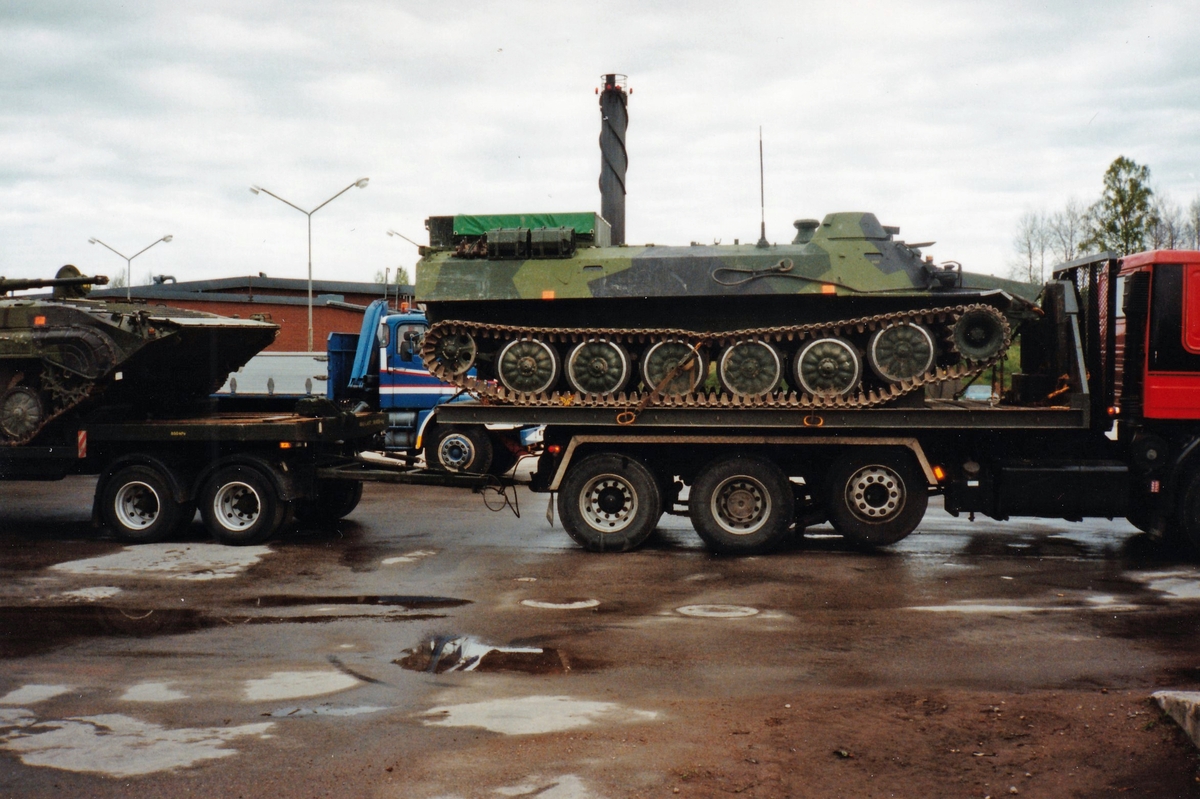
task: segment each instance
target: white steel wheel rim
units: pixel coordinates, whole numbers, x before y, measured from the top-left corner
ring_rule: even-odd
[[[470,466],[475,458],[474,445],[468,437],[460,434],[453,434],[443,439],[438,449],[439,462],[449,470],[460,471]]]
[[[254,525],[260,518],[262,511],[261,498],[253,486],[243,482],[237,481],[223,484],[215,494],[213,501],[213,509],[216,520],[224,529],[234,532],[242,532]],[[246,507],[248,503],[251,507]]]
[[[118,520],[125,528],[133,530],[144,530],[153,525],[161,513],[161,501],[155,489],[146,483],[138,481],[123,484],[114,498],[114,510]],[[148,506],[147,500],[154,506],[151,510]]]
[[[580,493],[579,508],[585,522],[594,529],[603,533],[614,533],[622,531],[633,523],[638,511],[638,497],[631,484],[624,477],[609,473],[596,476],[587,482]]]
[[[703,362],[701,354],[698,352],[691,356],[690,363],[680,370],[671,383],[681,379],[691,373],[690,387],[684,392],[672,392],[668,385],[662,389],[665,394],[674,395],[695,391],[706,375],[701,375]],[[693,346],[686,342],[672,339],[658,342],[653,345],[647,350],[643,360],[642,373],[648,391],[654,391],[657,387],[653,377],[650,373],[653,359],[658,350],[666,345],[682,345],[691,350]],[[673,365],[661,371],[660,380],[675,367]]]
[[[762,396],[771,392],[778,384],[784,368],[778,353],[775,348],[761,341],[751,341],[738,343],[728,348],[722,353],[718,366],[718,373],[722,381],[733,393],[745,396]],[[769,355],[773,365],[775,378],[769,386],[754,392],[742,392],[737,390],[728,376],[728,364],[730,357],[740,348],[752,348],[765,350]]]
[[[496,358],[496,376],[505,387],[514,392],[526,394],[540,394],[551,388],[557,380],[560,373],[558,357],[553,348],[543,341],[529,338],[522,338],[511,341],[500,350]],[[542,383],[530,388],[520,388],[512,384],[500,367],[507,353],[515,346],[533,344],[542,351],[551,364],[547,377]],[[535,362],[531,368],[537,368],[536,359],[531,356],[526,356]]]
[[[759,480],[746,475],[737,475],[728,478],[720,483],[714,491],[710,504],[710,511],[713,518],[724,531],[734,535],[749,535],[757,532],[765,526],[770,516],[772,508],[770,492]]]
[[[601,339],[589,339],[582,342],[572,349],[568,357],[566,370],[568,382],[574,390],[583,394],[596,393],[603,395],[614,393],[624,387],[628,380],[630,373],[630,367],[629,360],[624,348],[610,341]],[[617,356],[621,364],[620,379],[613,381],[615,388],[604,392],[593,392],[580,384],[575,373],[578,358],[582,350],[593,345],[607,345]]]
[[[862,467],[852,475],[846,486],[846,505],[858,519],[869,522],[884,522],[889,521],[901,513],[905,505],[905,486],[901,477],[894,470],[882,465],[876,464]]]

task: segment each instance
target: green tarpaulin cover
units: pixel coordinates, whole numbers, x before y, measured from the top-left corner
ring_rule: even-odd
[[[488,230],[499,228],[548,228],[567,227],[574,228],[578,235],[595,235],[597,223],[597,215],[592,212],[582,213],[514,214],[484,215],[455,215],[454,220],[453,235],[480,236],[485,235]]]

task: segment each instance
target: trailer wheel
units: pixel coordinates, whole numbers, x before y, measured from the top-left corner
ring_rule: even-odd
[[[637,547],[650,535],[661,515],[662,499],[658,484],[653,475],[641,462],[628,456],[611,453],[601,453],[589,456],[571,466],[559,488],[558,509],[564,527],[573,540],[589,551],[626,551]]]
[[[208,531],[221,543],[232,545],[246,545],[259,543],[276,530],[283,521],[287,510],[286,504],[281,502],[272,483],[256,469],[241,464],[220,468],[207,482],[201,492],[200,511]]]
[[[100,509],[103,521],[120,539],[134,543],[149,543],[161,540],[183,524],[191,520],[190,516],[185,517],[187,505],[177,503],[173,497],[168,480],[156,469],[142,465],[130,465],[119,470],[105,481],[101,490]]]
[[[361,481],[351,480],[318,480],[315,489],[315,495],[311,498],[294,504],[296,518],[302,523],[314,523],[318,525],[327,525],[332,524],[350,514],[358,505],[363,493],[363,485]]]
[[[1174,536],[1176,545],[1184,547],[1194,555],[1200,554],[1200,471],[1196,471],[1187,481],[1182,497],[1174,525]]]
[[[831,524],[856,547],[871,548],[896,543],[911,533],[923,518],[928,502],[928,485],[919,468],[908,453],[883,450],[850,452],[838,459],[830,469],[827,485],[827,502]]]
[[[701,470],[693,485],[689,497],[689,511],[695,530],[712,551],[733,554],[747,554],[764,551],[778,545],[786,534],[794,517],[794,493],[786,475],[773,463],[762,458],[741,456],[718,460]]]
[[[463,472],[481,474],[489,471],[493,458],[493,447],[486,430],[481,427],[450,427],[435,427],[431,440],[425,445],[425,455],[428,468],[452,472]]]

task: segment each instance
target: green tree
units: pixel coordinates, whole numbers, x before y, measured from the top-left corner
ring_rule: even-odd
[[[391,282],[396,285],[411,285],[411,279],[407,267],[401,265],[396,267],[394,274],[391,277]],[[375,274],[375,283],[384,283],[386,275],[384,270],[377,270]]]
[[[1153,202],[1153,190],[1148,186],[1150,169],[1120,155],[1105,172],[1103,195],[1090,209],[1089,237],[1084,247],[1097,251],[1112,251],[1124,255],[1144,249],[1147,235],[1157,222]]]

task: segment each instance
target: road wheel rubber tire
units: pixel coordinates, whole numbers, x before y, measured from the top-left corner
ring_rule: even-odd
[[[778,546],[787,535],[794,516],[794,491],[787,477],[777,465],[766,459],[754,457],[732,457],[715,461],[699,473],[689,495],[689,511],[695,531],[712,551],[730,554],[750,554],[766,551]]]
[[[928,483],[911,454],[906,451],[882,450],[867,450],[859,452],[851,451],[836,460],[828,474],[826,488],[826,501],[831,523],[848,541],[861,548],[871,548],[893,544],[903,539],[915,529],[923,517],[928,505]]]
[[[598,453],[587,457],[571,465],[559,489],[558,510],[564,527],[573,540],[589,551],[598,552],[631,550],[643,543],[653,530],[662,513],[662,498],[658,482],[646,466],[632,457],[611,453]]]
[[[1174,522],[1170,527],[1169,543],[1184,549],[1193,556],[1200,555],[1200,471],[1196,471],[1185,483]]]
[[[247,545],[259,543],[272,534],[284,520],[289,506],[281,502],[273,483],[257,469],[242,464],[222,467],[207,481],[201,492],[200,512],[208,530],[219,542],[230,545]]]
[[[315,489],[314,497],[292,503],[294,518],[302,525],[330,526],[350,514],[360,502],[363,491],[362,481],[352,480],[318,480]]]
[[[494,455],[491,440],[485,428],[479,427],[451,427],[435,427],[431,440],[424,447],[427,468],[443,471],[482,474],[490,470]]]
[[[188,505],[175,502],[168,479],[156,469],[146,465],[131,465],[122,468],[106,480],[102,489],[100,508],[102,520],[121,540],[133,543],[148,543],[160,541],[192,518],[184,518]]]

